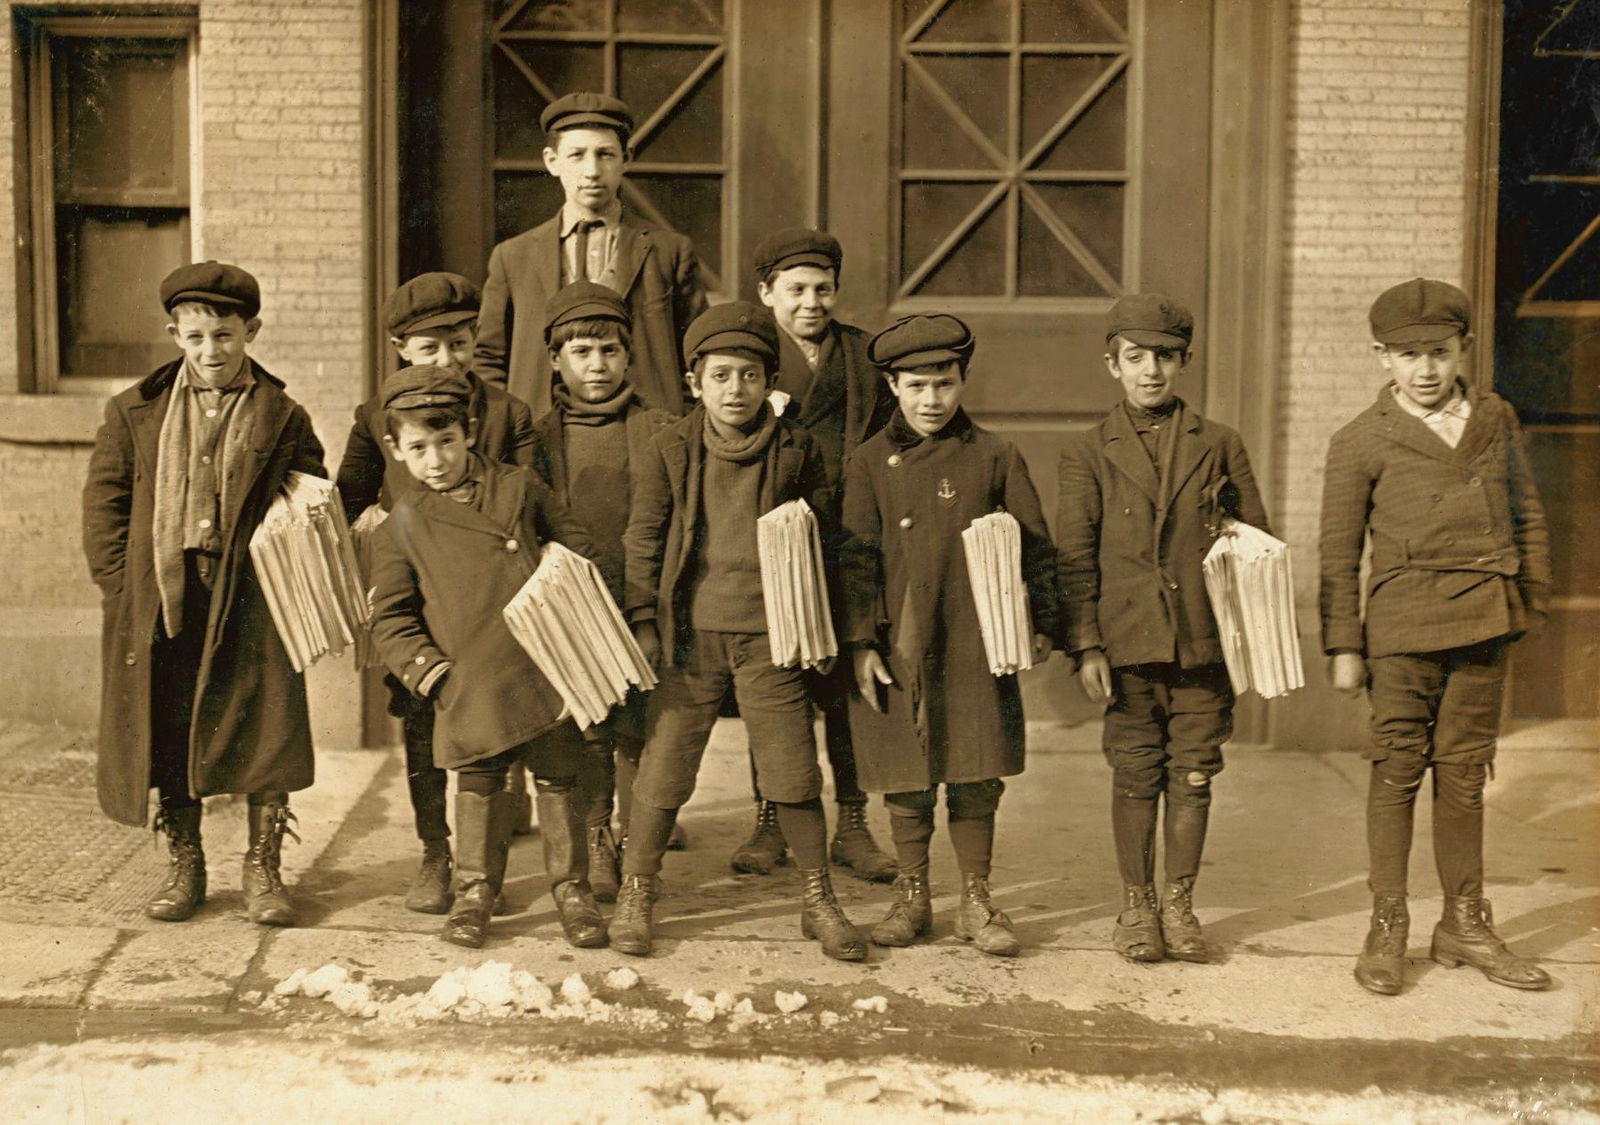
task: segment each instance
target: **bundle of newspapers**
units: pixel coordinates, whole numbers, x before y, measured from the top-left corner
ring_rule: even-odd
[[[336,487],[330,480],[292,471],[252,536],[250,543],[251,558],[274,623],[296,671],[302,671],[327,654],[340,654],[366,632],[370,611],[361,587],[350,531],[346,524]]]
[[[771,656],[775,667],[816,667],[837,655],[838,647],[830,610],[819,530],[813,511],[804,500],[797,499],[777,506],[757,520],[757,544]]]
[[[1217,625],[1227,668],[1235,694],[1253,689],[1266,699],[1276,698],[1304,685],[1289,545],[1254,527],[1229,518],[1223,521],[1222,533],[1203,560],[1205,586]]]
[[[503,609],[503,617],[514,638],[557,690],[580,729],[596,725],[625,700],[632,688],[651,690],[657,681],[594,563],[558,543],[548,542],[536,570]]]
[[[366,592],[369,608],[375,591],[372,574],[373,562],[373,542],[378,529],[388,517],[388,513],[381,505],[375,504],[365,509],[350,527],[362,587]],[[354,651],[357,670],[382,666],[382,661],[371,638],[370,628],[361,631],[357,638]]]
[[[993,676],[1009,675],[1031,668],[1032,627],[1026,585],[1022,577],[1020,525],[1010,513],[998,512],[977,518],[961,533],[969,578],[986,655]]]

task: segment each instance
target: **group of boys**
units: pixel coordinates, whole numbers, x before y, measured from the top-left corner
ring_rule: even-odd
[[[1005,781],[1025,768],[1024,719],[1016,676],[990,673],[960,534],[977,518],[1001,510],[1018,522],[1035,664],[1062,649],[1104,717],[1113,836],[1124,892],[1112,943],[1130,961],[1210,959],[1191,901],[1234,701],[1200,565],[1230,518],[1267,530],[1267,513],[1239,435],[1183,402],[1174,385],[1192,358],[1193,316],[1162,294],[1127,295],[1109,310],[1104,362],[1124,394],[1104,420],[1066,443],[1054,542],[1021,454],[961,409],[977,340],[957,316],[906,316],[873,337],[833,319],[843,251],[825,231],[785,230],[763,241],[755,261],[760,302],[706,306],[687,239],[625,215],[619,197],[633,119],[617,98],[574,93],[545,109],[546,164],[567,195],[555,219],[494,249],[484,294],[458,274],[424,273],[392,294],[384,316],[402,367],[358,411],[337,480],[350,519],[381,506],[371,568],[372,633],[404,732],[408,782],[423,859],[405,905],[445,916],[445,939],[479,947],[499,904],[511,836],[524,817],[512,776],[530,773],[552,896],[570,944],[651,953],[660,870],[718,715],[735,705],[748,733],[757,825],[733,866],[764,873],[791,856],[802,878],[801,931],[834,959],[863,961],[870,943],[902,947],[932,934],[929,854],[940,785],[962,886],[954,933],[997,957],[1020,952],[1012,921],[989,898],[995,820]],[[109,402],[85,488],[85,548],[106,609],[99,797],[109,816],[142,825],[153,786],[171,858],[168,880],[146,906],[151,918],[188,919],[206,897],[200,797],[248,793],[245,905],[254,922],[294,923],[278,864],[291,792],[313,780],[304,687],[275,636],[247,543],[290,471],[326,474],[306,412],[245,351],[259,329],[259,286],[238,266],[206,262],[175,270],[159,294],[181,356]],[[1550,577],[1545,525],[1514,412],[1461,378],[1470,306],[1453,285],[1420,279],[1386,290],[1370,311],[1375,350],[1392,382],[1329,446],[1321,546],[1323,635],[1335,687],[1369,693],[1374,718],[1367,823],[1375,913],[1354,975],[1372,992],[1400,991],[1407,936],[1406,877],[1415,793],[1433,768],[1435,850],[1447,900],[1431,954],[1517,988],[1545,988],[1550,978],[1494,934],[1482,876],[1482,794],[1494,753],[1508,644],[1542,619]],[[593,559],[660,682],[582,733],[500,617],[553,541]],[[757,543],[757,518],[794,499],[815,513],[841,640],[840,659],[814,673],[772,662]],[[845,917],[830,886],[830,861],[894,885],[887,915],[865,934]],[[839,812],[830,850],[813,720],[820,713]],[[865,825],[866,792],[885,795],[894,856],[883,855]],[[446,815],[446,770],[456,773],[454,849]],[[1369,539],[1372,559],[1363,615],[1359,572]],[[1154,879],[1158,821],[1164,842],[1164,888]]]

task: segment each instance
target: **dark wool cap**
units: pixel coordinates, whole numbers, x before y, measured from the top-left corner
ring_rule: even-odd
[[[425,365],[413,365],[401,369],[388,378],[383,387],[385,410],[404,410],[461,403],[471,399],[472,388],[464,373],[451,366]]]
[[[547,344],[557,327],[568,322],[597,318],[615,320],[631,328],[631,315],[622,297],[611,288],[589,281],[576,281],[562,288],[550,297],[545,306],[546,324],[544,335]]]
[[[446,272],[429,272],[417,276],[402,284],[390,295],[383,308],[384,321],[391,336],[400,337],[434,328],[453,326],[475,318],[479,312],[481,296],[477,286],[462,275]]]
[[[1168,296],[1157,293],[1128,294],[1114,303],[1108,314],[1106,336],[1108,345],[1118,335],[1144,347],[1189,347],[1193,337],[1194,317],[1188,309]]]
[[[209,260],[180,267],[169,274],[160,285],[160,298],[164,309],[169,312],[180,302],[191,300],[237,307],[242,317],[248,321],[260,312],[261,301],[259,285],[255,277],[241,268],[231,264]]]
[[[969,327],[957,317],[947,314],[928,314],[902,317],[873,337],[868,346],[868,358],[878,367],[885,370],[906,369],[957,361],[965,367],[974,352],[976,341]]]
[[[540,129],[547,135],[559,130],[584,126],[597,126],[616,130],[625,142],[630,137],[634,127],[633,115],[627,104],[614,96],[590,92],[575,92],[563,96],[550,103],[540,115]]]
[[[1371,307],[1369,317],[1372,335],[1379,342],[1392,345],[1431,342],[1466,333],[1470,329],[1471,305],[1468,295],[1452,284],[1440,280],[1416,278],[1388,289],[1378,297]]]
[[[762,241],[755,250],[755,268],[758,279],[765,281],[772,270],[807,265],[825,269],[832,268],[837,276],[842,266],[842,249],[838,239],[824,231],[802,228],[789,228],[775,233]]]
[[[743,349],[762,355],[770,367],[777,362],[778,350],[777,325],[770,311],[762,306],[742,301],[736,301],[710,307],[692,322],[686,332],[683,347],[686,362],[691,366],[699,356],[712,352],[730,349]]]

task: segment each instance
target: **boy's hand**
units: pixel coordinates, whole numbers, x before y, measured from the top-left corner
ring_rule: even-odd
[[[855,650],[853,658],[857,690],[869,707],[882,714],[883,709],[878,700],[878,686],[891,686],[894,681],[881,656],[874,648],[866,647]]]
[[[1365,685],[1366,672],[1363,658],[1358,652],[1338,652],[1329,658],[1329,676],[1334,688],[1344,693],[1354,695],[1362,691]]]
[[[1035,634],[1032,641],[1031,656],[1032,662],[1035,666],[1045,663],[1048,659],[1053,647],[1052,639],[1048,636],[1043,634]]]
[[[1078,675],[1081,687],[1091,702],[1102,705],[1109,704],[1113,698],[1112,678],[1108,660],[1103,650],[1097,648],[1086,650],[1082,655]]]
[[[660,672],[661,644],[658,629],[655,620],[646,620],[634,623],[632,627],[635,639],[649,667],[656,672]]]

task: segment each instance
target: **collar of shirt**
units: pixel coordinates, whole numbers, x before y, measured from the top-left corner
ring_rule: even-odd
[[[252,361],[246,355],[232,381],[221,387],[211,387],[194,371],[186,358],[182,369],[184,379],[189,389],[193,391],[219,395],[234,393],[253,385],[255,380]]]
[[[821,341],[810,341],[794,335],[780,325],[779,327],[784,333],[799,349],[810,367],[814,370],[820,365],[822,345]]]
[[[606,229],[620,225],[621,209],[620,200],[614,200],[608,210],[597,217],[579,213],[572,205],[564,203],[561,214],[560,238],[565,239],[572,234],[579,221],[591,221],[600,223],[599,229]]]
[[[477,500],[486,462],[474,451],[469,456],[466,472],[458,482],[450,488],[442,490],[440,494],[460,504],[474,505]]]
[[[1439,426],[1453,420],[1465,421],[1470,418],[1471,404],[1459,379],[1453,389],[1451,397],[1441,405],[1431,408],[1422,407],[1404,395],[1397,384],[1392,387],[1392,393],[1397,404],[1404,410],[1431,426]]]

